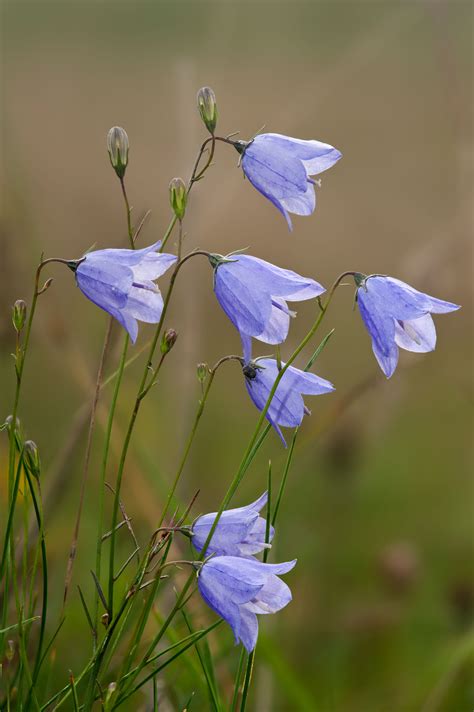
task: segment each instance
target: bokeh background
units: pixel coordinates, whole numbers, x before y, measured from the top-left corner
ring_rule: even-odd
[[[329,142],[343,151],[343,159],[323,177],[314,216],[294,219],[294,233],[288,234],[283,217],[243,179],[233,148],[219,144],[214,166],[194,189],[186,221],[186,245],[224,253],[250,245],[252,254],[312,276],[327,286],[344,269],[392,274],[435,296],[462,304],[461,312],[437,318],[438,348],[427,356],[402,353],[400,367],[389,383],[378,370],[349,287],[339,289],[323,328],[337,330],[317,363],[317,372],[337,384],[337,394],[311,401],[312,413],[301,430],[272,555],[274,561],[298,557],[298,567],[288,577],[295,601],[279,615],[262,621],[251,707],[257,711],[308,710],[365,712],[468,711],[474,704],[472,615],[474,607],[473,561],[471,252],[472,64],[472,3],[459,1],[350,2],[317,0],[186,2],[3,0],[3,191],[0,255],[1,416],[10,412],[14,381],[10,306],[16,298],[30,299],[34,269],[41,255],[77,258],[88,248],[126,245],[126,222],[118,182],[108,162],[104,137],[112,124],[126,127],[131,144],[127,183],[136,222],[149,208],[152,212],[140,239],[144,245],[160,238],[170,219],[167,184],[174,175],[188,176],[205,132],[194,105],[197,88],[212,85],[218,98],[220,134],[236,131],[248,139],[260,129]],[[53,581],[51,632],[57,620],[80,483],[86,417],[107,317],[81,296],[70,273],[58,265],[49,270],[55,284],[40,301],[20,414],[27,434],[39,444],[45,472],[47,532]],[[210,266],[197,259],[183,269],[167,324],[180,334],[158,385],[143,405],[125,475],[123,501],[143,541],[155,526],[199,398],[195,366],[239,349],[236,334],[213,298]],[[193,513],[216,509],[257,420],[237,366],[230,363],[219,372],[179,493],[184,502],[200,491]],[[74,580],[91,596],[101,427],[105,423],[110,391],[103,392]],[[81,670],[89,636],[74,587],[68,617],[55,647],[50,689],[67,683],[68,670]],[[277,437],[271,436],[247,475],[234,501],[243,505],[264,491],[269,458],[277,481],[286,456]],[[197,685],[192,653],[183,673],[169,672],[163,682],[164,709],[181,709],[193,688],[197,690],[192,709],[208,709],[204,690]],[[222,686],[228,692],[238,655],[228,630],[213,639]],[[116,457],[133,399],[141,363],[127,371],[112,445]],[[283,354],[289,354],[310,325],[315,305],[301,303]],[[214,615],[195,601],[196,620],[211,621]],[[164,612],[174,597],[170,591],[157,601],[157,615]],[[146,343],[153,331],[144,325],[135,351]],[[147,709],[144,696],[129,709]],[[3,473],[6,460],[5,437],[0,452]],[[2,475],[0,489],[4,507],[5,479]]]

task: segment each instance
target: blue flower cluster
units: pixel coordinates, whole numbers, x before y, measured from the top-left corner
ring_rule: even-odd
[[[280,361],[280,357],[252,357],[252,339],[271,345],[281,345],[288,336],[291,321],[296,315],[289,304],[319,298],[326,290],[319,282],[251,255],[235,252],[227,255],[206,252],[213,271],[214,293],[221,307],[238,332],[242,345],[241,365],[247,391],[256,408],[263,413],[286,446],[281,427],[298,427],[309,412],[303,400],[303,395],[314,396],[332,392],[335,388],[328,380]],[[258,513],[268,500],[266,493],[247,507],[223,511],[205,553],[210,556],[199,569],[198,588],[205,602],[229,623],[236,639],[249,651],[254,649],[258,633],[257,615],[277,612],[291,601],[290,589],[278,576],[292,570],[295,561],[278,564],[265,564],[253,557],[271,544],[265,541],[266,522]],[[137,339],[138,322],[160,323],[163,311],[163,300],[155,280],[176,263],[176,256],[157,252],[161,246],[158,242],[144,249],[110,249],[91,252],[76,263],[70,263],[80,289],[91,301],[114,317],[127,331],[132,341]],[[386,377],[391,377],[397,366],[400,348],[415,352],[427,352],[435,349],[436,333],[431,314],[451,312],[459,306],[431,297],[392,277],[348,272],[355,278],[357,304],[364,324],[371,338],[376,359]],[[330,144],[269,133],[257,136],[250,142],[219,139],[233,145],[241,156],[242,169],[249,182],[281,212],[292,230],[291,214],[310,215],[316,207],[315,181],[312,177],[332,167],[341,157],[341,153]],[[198,551],[203,551],[218,513],[211,513],[197,519],[191,527],[192,542]],[[216,113],[210,96],[204,96],[200,111],[214,141]],[[183,218],[188,189],[181,183],[181,210],[176,213],[177,197],[172,201],[178,220]]]
[[[292,599],[290,588],[277,576],[288,572],[296,565],[296,560],[277,564],[266,564],[253,557],[271,545],[265,542],[266,522],[258,513],[266,505],[268,496],[266,491],[260,498],[248,506],[225,511],[221,515],[206,551],[211,556],[201,567],[198,577],[198,588],[205,602],[231,626],[237,644],[240,640],[249,653],[255,648],[258,635],[258,624],[257,615],[275,613],[287,605]],[[191,531],[193,545],[198,551],[202,551],[217,515],[215,512],[199,517],[192,526]],[[274,531],[270,526],[269,542],[273,539]]]

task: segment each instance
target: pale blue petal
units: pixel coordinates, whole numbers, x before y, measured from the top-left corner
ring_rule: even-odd
[[[272,305],[270,317],[263,332],[254,336],[260,341],[270,344],[279,344],[286,340],[288,334],[290,322],[290,314],[285,301],[281,298],[272,298]]]
[[[237,260],[233,264],[247,279],[251,279],[272,296],[285,298],[290,301],[299,301],[316,297],[326,290],[317,282],[311,278],[302,276],[293,271],[279,267],[262,259],[247,255],[234,256],[229,255],[229,259]]]
[[[75,275],[78,286],[85,295],[98,306],[107,311],[112,308],[119,309],[125,306],[128,294],[133,282],[133,273],[128,267],[88,257],[78,265]]]
[[[399,347],[409,351],[423,353],[433,351],[436,345],[436,332],[434,323],[430,314],[427,314],[417,319],[409,321],[399,321],[395,322],[395,342]]]
[[[249,602],[241,605],[243,609],[249,610],[256,614],[267,614],[276,613],[287,605],[292,599],[291,591],[287,584],[274,575],[268,577],[264,586],[258,593],[256,597]]]
[[[379,311],[383,311],[394,318],[402,320],[418,318],[430,310],[429,298],[422,293],[418,292],[401,281],[388,277],[371,277],[366,281],[365,286],[361,286],[358,291],[358,297],[365,292],[369,292],[375,302],[377,299]]]
[[[215,281],[214,285],[216,296],[221,306],[231,321],[241,333],[253,336],[263,332],[271,314],[271,298],[265,290],[261,290],[258,284],[249,279],[244,270],[231,268],[238,267],[238,263],[221,264],[215,271]]]
[[[334,165],[342,156],[341,152],[330,145],[316,140],[306,140],[298,139],[278,134],[269,133],[261,137],[268,137],[267,141],[284,148],[303,161],[308,175],[316,175],[326,170]]]
[[[128,249],[120,249],[110,248],[94,251],[86,255],[86,260],[94,259],[101,260],[105,260],[113,263],[131,267],[138,264],[143,260],[145,256],[156,251],[161,246],[161,241],[159,241],[147,247],[138,250]]]
[[[155,280],[161,276],[176,262],[177,258],[175,255],[167,254],[162,254],[154,252],[147,252],[139,263],[132,267],[135,282],[140,282],[146,280]]]
[[[288,212],[302,216],[306,216],[310,215],[314,212],[316,205],[316,196],[313,184],[309,183],[306,192],[302,194],[286,196],[280,200],[283,206]]]
[[[256,645],[258,636],[258,622],[255,613],[247,610],[246,606],[240,606],[240,622],[239,637],[248,653],[251,653],[254,649]]]
[[[133,287],[130,290],[129,296],[124,311],[128,312],[131,316],[143,322],[152,323],[158,323],[161,317],[163,306],[163,298],[157,286],[153,292],[148,289]]]
[[[398,348],[395,342],[395,322],[393,317],[384,310],[384,303],[379,300],[379,295],[362,287],[358,291],[358,305],[361,316],[372,340],[372,346],[374,354],[382,370],[385,374],[387,378],[391,377],[398,363]]]

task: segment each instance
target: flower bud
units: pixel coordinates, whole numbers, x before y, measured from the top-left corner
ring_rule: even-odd
[[[198,91],[197,98],[198,108],[202,119],[209,132],[213,135],[216,127],[218,114],[217,109],[216,97],[213,91],[210,87],[203,87]]]
[[[41,464],[37,445],[34,441],[29,440],[24,443],[24,456],[25,464],[29,471],[35,478],[39,479],[41,468]]]
[[[15,329],[19,334],[23,328],[25,324],[27,311],[27,306],[24,300],[19,300],[15,301],[12,310],[12,321]]]
[[[176,216],[180,220],[182,220],[185,214],[187,198],[186,186],[184,182],[181,178],[177,177],[172,179],[169,185],[170,204]]]
[[[108,686],[105,701],[105,708],[106,710],[110,709],[110,705],[111,699],[115,692],[117,688],[117,686],[116,682],[111,682]]]
[[[14,656],[15,652],[15,645],[13,640],[8,640],[7,643],[7,648],[5,652],[5,656],[8,662],[11,662]]]
[[[209,371],[208,366],[206,363],[199,363],[197,366],[197,376],[198,380],[202,385],[206,379]]]
[[[121,179],[124,177],[126,168],[128,164],[129,142],[126,131],[120,127],[114,127],[109,130],[107,137],[107,146],[111,163],[117,175]]]
[[[176,341],[178,336],[177,332],[173,329],[169,329],[163,334],[160,347],[162,355],[167,354],[171,350],[174,345]]]
[[[12,425],[13,420],[13,416],[12,415],[8,415],[5,421],[5,423],[8,429],[10,429]],[[20,430],[20,420],[17,416],[16,421],[16,426],[15,430],[18,431]]]

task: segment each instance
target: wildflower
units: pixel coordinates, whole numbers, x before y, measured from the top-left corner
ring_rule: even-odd
[[[223,512],[216,527],[206,553],[214,553],[220,556],[235,556],[248,557],[270,547],[270,544],[265,542],[266,522],[259,514],[260,510],[266,505],[269,493],[265,492],[261,497],[251,504],[244,507],[227,510]],[[193,524],[191,530],[193,546],[200,552],[203,548],[215,519],[217,513],[213,512],[199,517]],[[270,542],[273,537],[273,526],[270,530]]]
[[[335,387],[330,382],[313,374],[300,370],[290,365],[284,373],[278,385],[266,414],[266,418],[274,428],[286,447],[286,443],[279,426],[288,427],[296,427],[300,425],[305,414],[311,414],[309,410],[304,403],[302,395],[319,395],[333,391]],[[263,410],[279,373],[279,369],[276,360],[269,358],[259,358],[254,361],[248,360],[244,362],[243,370],[246,386],[251,399],[259,410]],[[282,367],[286,365],[282,363]]]
[[[301,140],[278,134],[269,133],[258,135],[249,143],[235,142],[236,149],[243,154],[242,167],[245,175],[256,189],[276,206],[286,219],[290,230],[292,230],[292,223],[289,213],[301,215],[310,215],[315,210],[316,200],[314,185],[315,181],[309,177],[318,174],[333,166],[343,155],[331,145],[314,140]]]
[[[372,340],[372,348],[379,365],[387,378],[392,377],[398,363],[399,347],[412,352],[428,352],[434,350],[436,343],[436,330],[430,313],[446,313],[459,309],[458,305],[437,299],[416,290],[407,284],[394,278],[379,275],[369,276],[355,274],[357,288],[357,301],[361,316]]]
[[[276,576],[288,572],[296,565],[296,560],[279,564],[267,564],[256,560],[231,556],[220,556],[210,559],[203,565],[198,577],[198,588],[205,602],[230,625],[233,631],[236,644],[241,641],[249,654],[255,647],[258,635],[258,627],[257,614],[275,613],[287,605],[292,599],[290,588]]]
[[[81,261],[69,263],[75,273],[77,284],[85,296],[116,319],[128,332],[132,341],[136,341],[138,330],[137,320],[150,323],[159,323],[163,307],[163,301],[159,288],[153,281],[163,274],[176,260],[176,256],[169,254],[160,254],[156,251],[162,243],[158,242],[142,250],[122,249],[109,249],[99,250],[89,253]]]
[[[283,342],[288,334],[290,318],[296,314],[288,309],[287,301],[301,301],[317,297],[326,290],[312,278],[303,277],[292,271],[280,268],[259,258],[241,254],[230,254],[225,257],[218,255],[211,255],[210,260],[214,270],[214,291],[221,306],[229,318],[242,335],[252,336],[266,343],[275,344]]]

